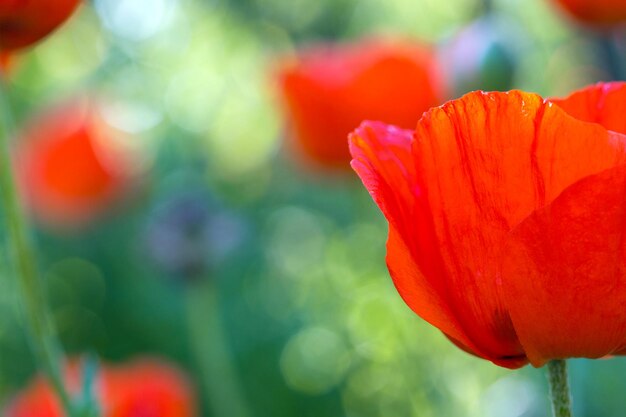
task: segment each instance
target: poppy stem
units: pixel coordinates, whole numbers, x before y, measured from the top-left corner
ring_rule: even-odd
[[[598,35],[597,43],[599,52],[601,55],[601,61],[611,80],[624,80],[626,76],[625,62],[624,62],[617,35],[614,32],[610,31],[609,32]]]
[[[571,397],[568,380],[567,365],[565,360],[554,360],[547,363],[548,371],[548,377],[550,389],[550,395],[552,403],[553,415],[555,417],[572,417]]]
[[[27,322],[31,345],[39,365],[46,374],[67,416],[75,417],[71,401],[61,376],[60,363],[61,352],[53,328],[37,268],[37,259],[34,252],[25,218],[18,197],[13,173],[9,142],[14,132],[12,115],[7,94],[7,88],[4,80],[0,80],[0,204],[4,212],[8,236],[8,241],[13,259],[14,269],[20,293],[21,303]]]
[[[493,0],[483,0],[481,1],[482,7],[483,15],[486,15],[490,13],[493,7]]]
[[[251,417],[252,415],[242,392],[236,370],[230,353],[220,314],[218,292],[213,280],[201,278],[187,288],[186,306],[187,310],[187,322],[192,352],[202,378],[202,382],[212,411],[211,415],[218,417]]]

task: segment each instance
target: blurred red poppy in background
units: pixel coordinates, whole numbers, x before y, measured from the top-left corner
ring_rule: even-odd
[[[352,165],[389,221],[387,265],[401,296],[417,314],[438,328],[462,349],[507,368],[517,368],[529,362],[538,367],[550,360],[571,357],[595,358],[626,352],[626,242],[624,238],[626,203],[626,136],[585,120],[600,120],[610,123],[625,107],[613,94],[624,94],[623,85],[598,85],[553,104],[534,94],[515,91],[504,93],[474,92],[425,113],[414,132],[375,122],[364,122],[351,136]],[[574,118],[558,106],[568,108]]]
[[[11,67],[12,61],[12,56],[8,53],[6,53],[0,52],[0,76],[1,76],[8,73]]]
[[[79,4],[79,0],[5,0],[0,3],[0,51],[14,51],[32,45],[50,33],[65,21],[72,14]]]
[[[577,20],[583,23],[594,25],[614,25],[626,21],[626,2],[622,0],[555,0],[559,5]]]
[[[131,166],[130,155],[124,152],[116,132],[99,117],[93,105],[85,100],[77,100],[50,110],[31,121],[24,133],[18,140],[15,157],[18,179],[27,202],[37,218],[50,225],[65,227],[74,226],[81,226],[103,212],[126,189],[131,178]]]
[[[105,366],[101,368],[95,383],[96,396],[102,411],[101,417],[193,417],[197,415],[193,390],[184,375],[178,370],[162,362],[152,359],[142,359],[120,366]],[[56,398],[47,381],[42,377],[36,377],[25,390],[18,395],[4,414],[8,417],[62,417],[63,413]],[[80,391],[81,383],[76,366],[68,368],[67,375],[70,389],[75,392]]]
[[[422,113],[442,100],[442,80],[439,74],[434,54],[429,48],[414,44],[387,43],[379,41],[366,41],[361,43],[349,45],[329,45],[315,47],[301,53],[296,61],[282,68],[279,78],[290,124],[292,142],[299,151],[310,160],[327,167],[349,168],[350,155],[346,142],[347,134],[364,119],[374,119],[412,129]]]

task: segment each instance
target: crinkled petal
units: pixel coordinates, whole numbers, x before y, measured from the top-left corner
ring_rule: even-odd
[[[524,351],[518,340],[498,283],[500,273],[503,245],[510,230],[535,210],[548,204],[566,187],[579,179],[606,169],[626,160],[623,144],[617,136],[598,125],[582,122],[570,117],[556,105],[546,103],[537,95],[514,91],[507,93],[472,93],[425,114],[418,124],[412,149],[416,173],[415,187],[421,190],[434,230],[434,246],[438,248],[443,269],[438,272],[438,279],[443,280],[447,289],[445,297],[467,335],[482,355],[493,359],[512,358],[522,355]],[[425,245],[417,244],[415,252],[423,250]],[[430,276],[419,262],[418,266],[426,276]]]
[[[445,270],[434,231],[434,224],[423,194],[415,182],[415,167],[411,150],[412,132],[380,123],[366,122],[351,135],[350,146],[353,157],[352,165],[390,223],[387,247],[387,264],[395,285],[405,302],[421,317],[438,328],[464,350],[510,368],[522,366],[526,362],[524,354],[516,351],[513,355],[495,355],[478,347],[463,330],[459,318],[464,312],[452,310],[449,300],[452,289],[448,287],[445,277]]]
[[[436,279],[429,283],[418,267],[408,243],[420,238],[428,241],[428,227],[418,231],[413,225],[417,208],[419,204],[420,192],[414,185],[414,165],[411,153],[411,145],[412,131],[402,129],[376,122],[364,122],[350,137],[350,149],[353,156],[352,166],[362,180],[365,186],[390,223],[389,232],[387,262],[391,275],[400,294],[411,308],[420,316],[447,334],[470,345],[472,344],[459,328],[442,295],[437,292],[438,283]],[[424,242],[425,248],[430,248],[427,252],[436,258],[436,241]],[[417,254],[423,257],[427,253]]]
[[[349,146],[353,158],[351,165],[360,177],[373,198],[389,221],[398,227],[402,226],[403,221],[410,220],[415,197],[419,195],[419,189],[415,188],[414,179],[415,173],[411,150],[412,131],[378,122],[365,121],[355,132],[350,135]]]
[[[505,246],[505,261],[501,278],[502,288],[514,326],[526,353],[534,366],[540,366],[552,359],[574,357],[598,358],[609,354],[622,353],[626,345],[626,164],[580,180],[569,187],[549,205],[536,211],[513,230]]]

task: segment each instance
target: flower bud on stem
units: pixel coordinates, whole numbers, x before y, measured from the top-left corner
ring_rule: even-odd
[[[553,415],[555,417],[572,417],[571,396],[568,382],[567,365],[565,360],[554,360],[547,363],[548,371],[548,377],[550,389],[550,395],[552,403]]]

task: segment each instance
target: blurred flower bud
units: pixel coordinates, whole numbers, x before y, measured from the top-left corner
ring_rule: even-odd
[[[0,77],[7,76],[9,73],[13,62],[13,58],[11,54],[4,52],[0,52]]]
[[[97,374],[95,382],[96,397],[102,410],[101,417],[135,417],[142,416],[175,417],[193,417],[197,416],[193,390],[186,378],[179,370],[161,361],[149,358],[142,358],[126,364],[114,366],[104,365]],[[3,415],[10,417],[62,417],[64,413],[48,381],[39,375],[11,402]],[[77,393],[82,384],[79,370],[75,363],[66,368],[65,377],[71,391]]]
[[[15,165],[20,186],[28,206],[39,220],[47,225],[63,229],[80,228],[100,215],[128,189],[134,175],[132,155],[128,153],[119,133],[101,120],[92,100],[75,100],[53,108],[30,121],[27,127],[18,139],[15,151]]]
[[[476,90],[493,91],[505,91],[511,89],[514,82],[518,51],[520,47],[520,32],[515,25],[503,18],[493,15],[489,15],[475,21],[464,28],[442,45],[440,53],[442,65],[453,88],[455,96],[460,96],[467,92]]]
[[[79,0],[40,0],[36,1],[0,1],[0,52],[12,51],[32,45],[50,33],[70,17],[80,2]]]
[[[407,128],[412,128],[423,112],[442,103],[444,87],[436,58],[429,47],[413,42],[385,42],[378,40],[369,40],[347,45],[323,45],[301,52],[295,61],[283,66],[279,75],[281,91],[284,98],[286,118],[291,128],[290,139],[297,154],[322,167],[330,168],[349,169],[350,156],[348,149],[347,134],[364,120],[377,120]]]
[[[572,17],[580,23],[602,27],[609,27],[626,21],[626,2],[622,0],[554,0],[553,2],[557,4]]]
[[[176,196],[166,201],[154,211],[148,224],[146,244],[149,256],[155,261],[157,265],[175,278],[186,280],[192,280],[203,276],[209,270],[215,267],[229,255],[244,240],[245,228],[243,221],[235,215],[230,213],[199,191]]]

